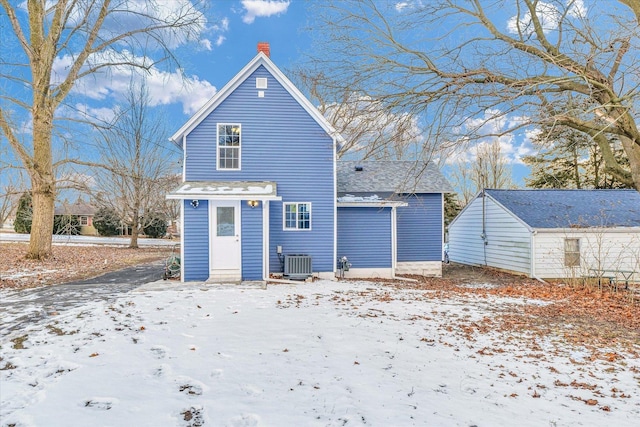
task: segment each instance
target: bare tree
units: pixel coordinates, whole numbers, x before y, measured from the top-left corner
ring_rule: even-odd
[[[345,140],[338,150],[338,157],[356,157],[360,160],[430,160],[432,152],[429,140],[425,137],[416,117],[410,114],[394,112],[381,102],[366,95],[330,86],[320,84],[323,80],[311,71],[301,68],[292,72],[297,85],[305,90],[313,103]]]
[[[165,217],[165,194],[176,186],[174,178],[178,164],[179,152],[168,142],[164,119],[159,112],[153,112],[149,105],[149,97],[147,87],[143,84],[138,86],[132,85],[126,99],[125,111],[119,111],[113,124],[101,132],[99,144],[102,166],[98,173],[98,203],[115,209],[126,225],[131,228],[130,248],[138,248],[138,236],[151,219],[160,216]]]
[[[421,115],[433,123],[432,134],[439,139],[439,145],[458,144],[488,135],[482,134],[483,126],[459,132],[468,118],[481,116],[487,111],[494,112],[487,120],[515,118],[501,134],[546,123],[568,126],[584,134],[601,152],[609,173],[640,190],[640,132],[638,128],[640,53],[640,0],[599,1],[557,0],[516,0],[510,3],[478,0],[433,0],[425,2],[380,2],[373,0],[346,2],[329,0],[315,3],[320,49],[313,49],[307,68],[318,77],[318,85],[337,91],[366,95],[395,111]],[[622,144],[629,166],[618,163],[609,142],[615,139]],[[569,98],[574,102],[572,108],[567,107]]]
[[[454,187],[457,188],[463,204],[466,205],[477,192],[485,188],[497,189],[514,188],[515,186],[512,177],[512,170],[502,153],[499,140],[497,140],[491,143],[483,143],[476,145],[473,149],[473,158],[460,158],[453,163],[452,168],[451,177],[454,183]]]
[[[0,25],[8,27],[12,31],[3,33],[8,39],[2,41],[4,50],[8,45],[15,47],[15,57],[2,56],[0,76],[21,89],[13,91],[8,89],[1,94],[3,104],[0,108],[0,129],[21,161],[30,178],[33,196],[34,214],[28,257],[38,259],[47,257],[51,252],[54,203],[56,196],[55,164],[52,146],[52,137],[58,118],[56,112],[80,80],[116,67],[133,67],[148,71],[156,62],[148,54],[162,52],[160,61],[174,59],[172,49],[183,41],[195,39],[206,23],[201,11],[189,1],[166,2],[158,0],[100,0],[94,1],[60,0],[56,2],[41,0],[27,0],[23,2],[1,0]],[[29,138],[23,138],[21,122],[29,122]]]

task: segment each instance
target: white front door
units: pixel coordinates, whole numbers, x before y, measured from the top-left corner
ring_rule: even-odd
[[[210,201],[210,280],[217,281],[237,281],[241,280],[241,247],[240,224],[240,201]]]

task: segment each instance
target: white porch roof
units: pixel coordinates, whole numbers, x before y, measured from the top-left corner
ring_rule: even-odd
[[[407,202],[385,199],[380,198],[378,195],[364,196],[356,196],[348,194],[337,198],[337,207],[404,207],[409,206]]]
[[[212,200],[228,199],[241,200],[281,200],[281,197],[277,196],[277,186],[275,182],[259,181],[213,181],[209,182],[185,182],[165,197],[168,199],[189,199]]]

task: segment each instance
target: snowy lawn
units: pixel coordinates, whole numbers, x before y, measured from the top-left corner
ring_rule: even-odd
[[[0,346],[0,424],[6,426],[446,426],[637,426],[640,419],[640,361],[624,348],[602,348],[596,353],[579,344],[567,342],[560,334],[535,335],[531,331],[497,328],[494,320],[504,314],[521,312],[526,305],[546,303],[536,300],[490,296],[482,298],[458,294],[443,295],[435,291],[398,288],[375,282],[321,282],[310,284],[269,286],[267,290],[249,287],[190,285],[154,283],[118,298],[115,302],[97,302],[50,317],[47,321],[1,339]]]

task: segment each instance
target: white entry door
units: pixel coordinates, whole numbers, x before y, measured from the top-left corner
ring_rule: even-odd
[[[233,281],[237,281],[241,280],[241,247],[240,224],[240,201],[211,201],[210,206],[210,280],[219,281],[226,280]]]

